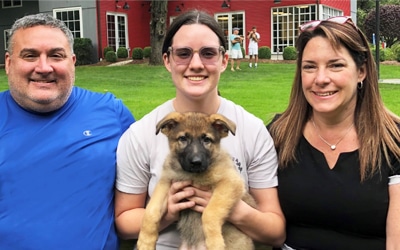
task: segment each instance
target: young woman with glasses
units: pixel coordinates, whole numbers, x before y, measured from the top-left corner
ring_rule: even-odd
[[[268,126],[274,139],[279,159],[278,177],[279,181],[278,194],[287,222],[287,237],[284,249],[358,249],[385,250],[400,249],[400,118],[386,109],[379,93],[377,70],[365,36],[348,17],[336,17],[323,21],[313,21],[301,26],[296,46],[298,51],[297,67],[290,98],[288,108]]]
[[[242,201],[237,204],[227,220],[257,241],[276,246],[282,245],[285,237],[285,221],[278,201],[277,190],[277,157],[272,139],[261,120],[249,113],[240,106],[218,95],[218,83],[228,64],[228,56],[225,52],[225,35],[214,18],[203,11],[192,10],[177,17],[168,29],[162,49],[165,68],[171,73],[176,90],[176,97],[162,104],[134,124],[121,138],[117,152],[116,209],[116,225],[121,237],[128,239],[133,239],[138,237],[147,200],[151,197],[155,185],[160,177],[163,163],[169,151],[167,137],[161,133],[156,135],[156,124],[169,113],[173,111],[183,112],[194,111],[208,114],[219,113],[234,121],[237,127],[235,136],[231,135],[221,141],[222,147],[228,151],[247,188],[257,202],[257,209],[251,207]],[[161,222],[161,229],[156,249],[178,249],[181,244],[175,223],[179,216],[179,212],[185,209],[192,209],[200,213],[205,209],[212,192],[205,187],[193,187],[188,181],[171,183],[168,200],[168,210]]]

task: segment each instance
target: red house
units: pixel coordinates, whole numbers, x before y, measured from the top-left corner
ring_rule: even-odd
[[[7,0],[2,2],[0,10],[0,64],[4,62],[4,55],[7,45],[9,30],[14,20],[25,15],[40,12],[48,13],[64,21],[71,30],[76,38],[81,37],[90,38],[94,46],[93,57],[94,62],[100,60],[103,56],[103,49],[109,45],[116,50],[120,47],[127,47],[129,51],[136,47],[143,48],[150,45],[150,9],[151,1],[123,0],[92,0],[78,1],[74,0],[66,1],[32,0]],[[294,46],[299,25],[310,20],[320,20],[335,16],[343,15],[350,16],[356,21],[356,0],[224,0],[210,1],[182,0],[180,1],[168,1],[167,26],[171,23],[176,16],[187,10],[195,8],[207,11],[214,16],[227,36],[232,33],[233,27],[240,27],[240,35],[245,35],[253,26],[257,26],[257,31],[261,34],[260,46],[269,46],[273,54],[280,55],[286,46]],[[242,46],[247,49],[247,39]]]

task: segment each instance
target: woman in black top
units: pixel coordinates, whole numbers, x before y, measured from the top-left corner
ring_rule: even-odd
[[[400,133],[399,128],[400,118],[386,109],[379,94],[377,71],[366,38],[349,17],[336,17],[323,21],[312,21],[301,26],[297,46],[298,53],[297,68],[288,108],[269,125],[279,157],[279,197],[287,222],[287,234],[286,245],[281,249],[353,249],[400,249]]]

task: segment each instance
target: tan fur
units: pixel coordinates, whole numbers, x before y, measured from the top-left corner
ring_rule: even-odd
[[[183,113],[172,112],[157,124],[156,131],[164,133],[169,138],[170,153],[164,163],[162,176],[157,184],[146,209],[137,245],[139,250],[147,250],[154,249],[157,241],[160,221],[167,208],[167,195],[172,181],[192,180],[194,186],[208,186],[213,190],[213,194],[206,208],[202,214],[189,209],[182,211],[178,227],[185,246],[192,249],[200,249],[205,244],[208,250],[249,250],[254,249],[252,240],[233,225],[225,221],[234,205],[242,198],[254,207],[255,202],[245,189],[244,183],[237,171],[229,154],[220,148],[220,139],[227,136],[229,132],[235,134],[236,127],[234,123],[220,114],[207,115],[193,112]],[[203,140],[203,145],[210,154],[210,164],[205,172],[194,173],[183,170],[179,160],[179,153],[187,146],[185,140],[179,140],[183,136],[195,139],[207,137],[212,139],[212,143]]]

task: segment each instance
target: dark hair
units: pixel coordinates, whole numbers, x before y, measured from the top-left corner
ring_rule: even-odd
[[[175,18],[168,29],[164,40],[162,49],[162,53],[168,53],[168,49],[172,44],[173,38],[177,32],[183,25],[200,24],[204,25],[208,27],[216,34],[220,41],[220,45],[224,47],[225,51],[227,50],[226,46],[226,39],[223,31],[216,20],[210,15],[206,12],[194,9],[186,12],[182,14]]]

